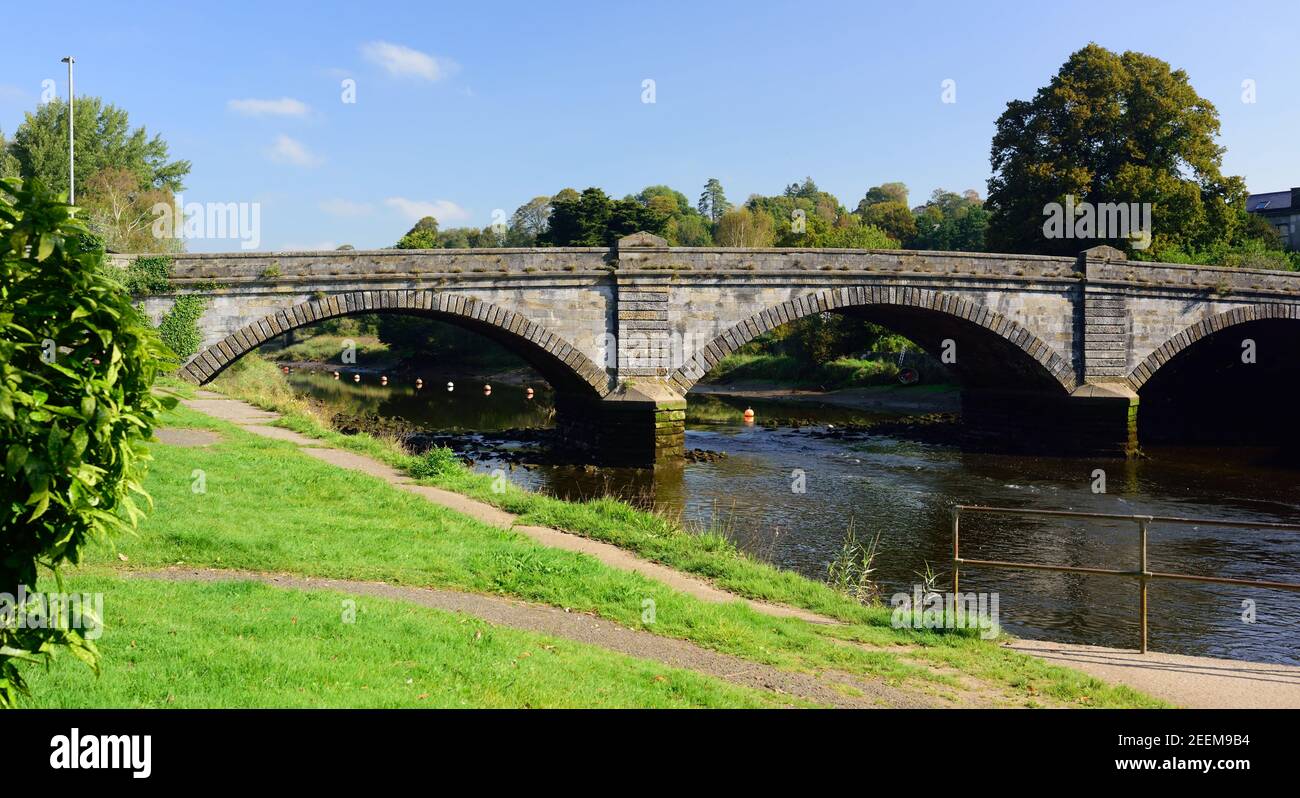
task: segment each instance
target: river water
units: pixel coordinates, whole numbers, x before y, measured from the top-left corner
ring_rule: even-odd
[[[570,499],[610,493],[679,518],[688,526],[721,528],[744,549],[779,566],[822,579],[851,525],[859,539],[879,538],[876,576],[886,602],[897,591],[909,592],[930,571],[949,584],[952,504],[1300,523],[1300,472],[1269,464],[1268,453],[1261,450],[1166,448],[1148,450],[1140,461],[1100,461],[962,452],[959,448],[870,433],[853,440],[833,437],[843,425],[879,419],[880,415],[856,410],[691,395],[686,447],[725,453],[725,457],[657,471],[566,466],[513,467],[486,456],[474,463],[481,470],[503,469],[518,484]],[[1300,594],[1252,588],[1153,582],[1149,590],[1150,648],[1159,651],[1300,664]],[[961,590],[998,593],[1000,623],[1014,635],[1133,649],[1138,635],[1138,587],[1130,578],[964,567]],[[295,372],[289,379],[297,390],[343,412],[399,417],[428,430],[475,432],[549,426],[554,420],[550,394],[540,386],[531,400],[519,385],[497,385],[485,396],[481,380],[459,378],[452,393],[441,379],[422,388],[336,381],[324,373]],[[964,515],[961,533],[963,557],[1132,570],[1138,558],[1136,525],[1129,523]],[[1152,571],[1300,582],[1300,531],[1156,525],[1150,531],[1149,556]],[[1105,493],[1094,493],[1096,468],[1105,470]],[[746,424],[741,416],[746,405],[755,409],[759,424]]]

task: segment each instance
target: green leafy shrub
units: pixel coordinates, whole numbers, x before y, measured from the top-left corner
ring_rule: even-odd
[[[439,446],[430,449],[414,458],[408,469],[411,475],[417,479],[424,479],[447,475],[457,472],[461,469],[461,464],[454,451],[447,447]]]
[[[165,292],[170,288],[172,260],[169,256],[138,257],[126,268],[123,283],[130,294],[134,297],[138,297]]]
[[[177,298],[171,310],[161,319],[158,330],[162,340],[181,362],[186,361],[198,351],[202,338],[198,323],[206,307],[206,298],[198,295],[184,295]]]
[[[86,227],[70,216],[69,207],[36,182],[0,180],[0,437],[5,465],[0,473],[0,591],[16,596],[22,587],[35,591],[39,563],[57,573],[61,563],[76,563],[85,542],[133,530],[144,513],[136,497],[148,498],[141,485],[148,454],[145,444],[167,402],[151,394],[151,385],[169,358],[158,336],[132,304],[118,279],[103,264],[103,250],[82,248]],[[98,656],[92,640],[54,614],[45,629],[13,622],[22,609],[8,605],[9,623],[0,624],[0,706],[12,706],[27,688],[19,669],[20,662],[45,662],[61,648],[96,666]]]

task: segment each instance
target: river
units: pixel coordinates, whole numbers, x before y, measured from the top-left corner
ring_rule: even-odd
[[[687,526],[720,528],[746,550],[781,567],[822,579],[851,524],[859,538],[879,538],[876,576],[886,602],[895,591],[909,592],[928,569],[949,578],[951,550],[950,506],[957,503],[1029,508],[1300,523],[1300,482],[1297,471],[1268,464],[1267,452],[1247,449],[1157,448],[1130,462],[969,453],[952,446],[873,434],[846,439],[833,436],[842,426],[881,418],[865,411],[773,402],[752,402],[691,394],[686,447],[724,453],[724,457],[656,471],[569,466],[515,467],[487,455],[473,464],[484,471],[502,468],[518,484],[570,499],[610,493],[681,519]],[[1150,586],[1150,648],[1160,651],[1300,665],[1300,594],[1260,589],[1156,581]],[[1002,627],[1020,636],[1128,648],[1136,646],[1138,587],[1131,578],[967,568],[962,570],[962,591],[997,592]],[[296,371],[289,378],[296,390],[344,412],[403,418],[423,429],[465,433],[548,426],[554,421],[551,394],[540,386],[529,399],[520,385],[497,385],[485,396],[481,381],[460,377],[451,393],[440,378],[418,390],[408,385],[379,386],[371,375],[360,385],[319,373]],[[962,519],[962,554],[968,557],[1132,570],[1138,560],[1136,528],[1132,523],[973,516]],[[1150,568],[1155,571],[1294,582],[1300,565],[1300,531],[1154,525],[1150,534]],[[1105,471],[1106,493],[1093,492],[1097,467]],[[754,407],[758,424],[743,421],[744,407]]]

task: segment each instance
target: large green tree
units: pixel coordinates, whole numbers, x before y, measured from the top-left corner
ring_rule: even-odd
[[[1245,186],[1241,178],[1221,174],[1222,148],[1215,142],[1220,128],[1217,109],[1191,87],[1187,73],[1149,55],[1131,51],[1118,54],[1092,43],[1071,55],[1059,71],[1031,100],[1013,100],[998,120],[991,155],[993,175],[989,181],[989,247],[995,250],[1068,255],[1103,242],[1129,250],[1130,240],[1112,237],[1106,240],[1049,237],[1044,233],[1045,209],[1049,203],[1065,203],[1067,195],[1088,203],[1151,203],[1154,237],[1148,255],[1167,250],[1195,251],[1232,238],[1244,215]]]
[[[79,189],[84,175],[87,179],[106,168],[126,169],[135,177],[140,190],[161,189],[176,192],[183,190],[183,182],[192,167],[188,160],[170,160],[167,145],[158,133],[150,137],[144,127],[132,128],[126,111],[93,96],[81,96],[75,102],[75,135],[76,169]],[[18,163],[21,176],[25,179],[39,179],[47,188],[60,193],[68,190],[68,107],[66,103],[48,102],[27,114],[15,133],[9,148]]]

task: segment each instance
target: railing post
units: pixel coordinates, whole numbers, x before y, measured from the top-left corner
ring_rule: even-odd
[[[1148,559],[1148,526],[1150,521],[1149,517],[1138,518],[1140,543],[1139,579],[1140,583],[1140,628],[1141,632],[1140,653],[1146,655],[1148,648],[1148,580],[1149,576]]]
[[[960,595],[959,588],[959,565],[960,561],[959,552],[959,523],[960,505],[952,507],[952,547],[953,551],[952,562],[952,589],[954,606],[958,599],[956,598]]]

